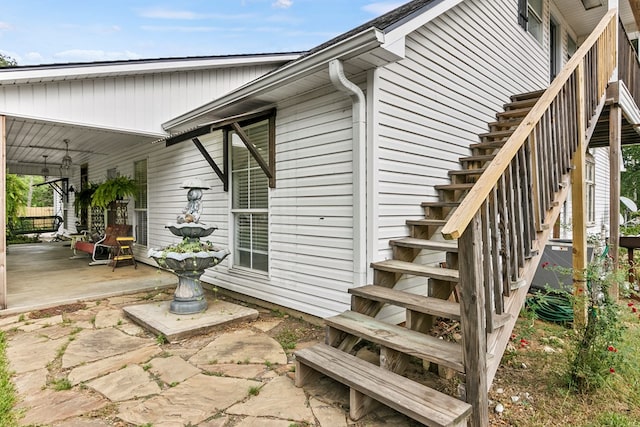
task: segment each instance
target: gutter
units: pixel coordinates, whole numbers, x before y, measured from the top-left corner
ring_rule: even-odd
[[[345,76],[342,60],[337,59],[329,61],[329,71],[330,79],[336,89],[350,96],[352,103],[352,150],[353,202],[353,270],[354,286],[366,285],[366,278],[367,269],[366,265],[367,253],[366,230],[367,232],[366,209],[366,148],[367,144],[366,125],[366,99],[362,90]]]
[[[220,109],[264,93],[290,81],[298,79],[324,69],[327,63],[335,59],[348,59],[383,45],[385,37],[383,32],[375,28],[370,28],[362,32],[340,42],[326,49],[321,50],[313,54],[287,64],[237,89],[230,93],[179,116],[162,124],[165,130],[185,125],[190,121],[195,120],[211,111]]]

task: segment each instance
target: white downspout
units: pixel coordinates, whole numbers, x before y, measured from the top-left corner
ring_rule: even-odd
[[[353,272],[354,286],[366,285],[367,257],[366,226],[367,222],[366,215],[366,100],[363,91],[355,84],[345,77],[342,61],[336,59],[329,61],[329,73],[331,81],[338,90],[349,95],[352,101],[352,143],[353,205]]]

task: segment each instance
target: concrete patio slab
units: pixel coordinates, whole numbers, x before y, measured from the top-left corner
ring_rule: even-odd
[[[155,302],[124,307],[124,311],[133,321],[156,335],[162,335],[170,342],[175,342],[199,334],[204,334],[220,326],[244,321],[255,320],[258,316],[257,310],[221,300],[209,301],[208,309],[201,313],[185,315],[177,315],[169,312],[170,301]]]

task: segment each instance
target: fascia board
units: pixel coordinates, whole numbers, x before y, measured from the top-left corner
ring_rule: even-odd
[[[211,111],[224,107],[278,87],[327,67],[329,62],[334,59],[348,59],[380,46],[385,42],[384,34],[376,28],[370,28],[334,45],[299,60],[286,65],[235,90],[230,93],[166,122],[161,126],[166,130],[172,129]]]

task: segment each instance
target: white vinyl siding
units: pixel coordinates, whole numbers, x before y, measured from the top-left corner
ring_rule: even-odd
[[[183,72],[162,73],[114,78],[102,78],[57,82],[50,82],[46,84],[26,84],[4,87],[0,93],[0,111],[11,111],[13,115],[35,118],[44,117],[48,120],[57,120],[67,123],[81,123],[86,126],[137,132],[162,133],[161,124],[166,121],[210,101],[215,98],[272,70],[274,66],[264,65]]]
[[[378,138],[379,160],[378,166],[379,192],[375,195],[379,209],[378,260],[391,257],[388,240],[408,235],[405,219],[425,217],[420,202],[438,200],[434,185],[449,183],[447,171],[460,168],[458,158],[469,154],[469,145],[478,142],[478,133],[487,132],[487,123],[495,119],[495,113],[500,111],[511,95],[543,88],[548,77],[544,52],[529,37],[522,34],[513,18],[510,25],[503,24],[516,5],[502,0],[498,5],[486,1],[481,5],[465,2],[407,37],[406,59],[390,65],[380,71],[378,112],[380,134]],[[522,45],[528,45],[535,54],[528,57],[522,53]]]

